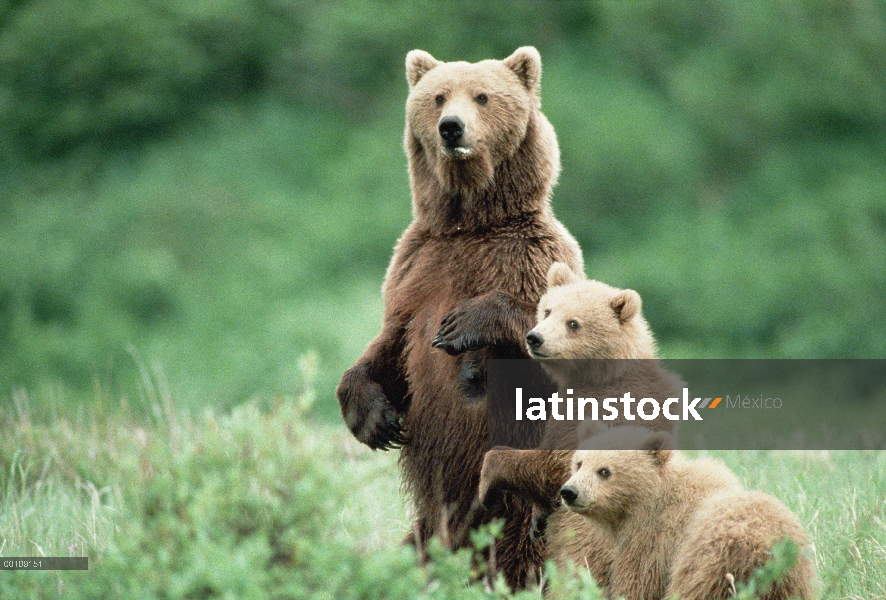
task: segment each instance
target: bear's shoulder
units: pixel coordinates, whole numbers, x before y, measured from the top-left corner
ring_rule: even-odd
[[[689,458],[679,452],[675,452],[663,471],[664,490],[669,499],[669,504],[696,505],[717,494],[734,491],[743,489],[740,482],[733,472],[719,459],[708,457]]]

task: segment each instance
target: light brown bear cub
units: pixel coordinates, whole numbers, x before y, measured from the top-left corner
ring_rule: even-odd
[[[536,325],[526,336],[530,356],[539,361],[556,382],[561,396],[604,398],[630,391],[639,397],[664,398],[678,396],[682,391],[682,381],[659,365],[655,358],[655,342],[642,314],[640,296],[634,290],[622,290],[586,278],[558,261],[550,267],[547,277],[548,288],[538,304]],[[481,497],[498,492],[509,492],[523,496],[551,512],[560,506],[560,488],[569,476],[571,454],[581,440],[606,426],[625,422],[621,415],[617,421],[584,421],[582,437],[576,435],[576,422],[549,420],[539,450],[493,450],[486,453],[481,479]],[[651,429],[675,432],[677,423],[661,417],[640,423]]]
[[[537,308],[537,324],[526,336],[530,355],[536,359],[651,359],[655,357],[655,344],[647,323],[641,314],[641,298],[635,290],[618,289],[597,281],[586,279],[573,271],[565,263],[553,263],[547,274],[548,287]]]
[[[684,600],[724,600],[734,593],[734,585],[748,581],[755,570],[769,561],[774,543],[789,537],[802,551],[797,564],[761,598],[768,600],[815,598],[814,567],[808,556],[808,536],[794,515],[782,503],[763,493],[743,490],[735,476],[719,461],[707,458],[691,460],[670,449],[672,441],[669,434],[634,426],[623,426],[603,431],[583,442],[572,458],[572,475],[560,491],[564,503],[570,510],[611,531],[612,542],[606,591],[610,597],[631,600],[678,597]]]
[[[683,383],[678,377],[662,368],[656,357],[656,347],[651,331],[641,312],[641,298],[635,290],[615,288],[599,281],[589,280],[571,270],[565,263],[554,263],[548,271],[548,289],[538,304],[536,326],[525,336],[530,357],[539,360],[564,394],[603,399],[609,397],[620,397],[629,390],[636,398],[651,397],[663,401],[668,397],[680,396]],[[585,435],[575,439],[567,446],[574,449],[578,441],[605,427],[623,423],[638,422],[651,429],[676,430],[676,422],[665,418],[663,414],[651,421],[632,419],[623,411],[615,421],[584,421]],[[549,428],[547,434],[562,438],[563,428]],[[549,447],[563,447],[567,440],[557,439]]]

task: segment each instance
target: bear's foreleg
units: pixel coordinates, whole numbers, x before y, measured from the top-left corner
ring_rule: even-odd
[[[433,347],[442,349],[452,356],[488,347],[494,347],[499,358],[519,358],[526,357],[525,342],[525,334],[533,327],[535,319],[535,307],[519,301],[505,292],[494,291],[459,302],[454,310],[443,317],[439,331],[432,342]]]
[[[336,391],[343,417],[349,429],[358,440],[373,449],[387,450],[401,446],[407,442],[399,420],[406,407],[407,389],[406,380],[399,368],[403,339],[401,327],[387,326],[369,346],[357,362],[344,373]]]
[[[481,472],[478,494],[479,501],[484,504],[491,505],[498,501],[501,494],[509,493],[532,503],[538,509],[533,512],[534,518],[542,518],[558,507],[560,503],[559,497],[560,489],[570,475],[571,450],[518,450],[507,448],[494,448],[485,454]]]

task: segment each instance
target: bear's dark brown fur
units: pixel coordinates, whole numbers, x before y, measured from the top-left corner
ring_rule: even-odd
[[[406,63],[410,93],[407,103],[405,140],[413,197],[413,221],[398,243],[384,283],[385,314],[381,333],[342,379],[336,392],[345,422],[358,440],[378,450],[401,446],[400,462],[406,488],[413,498],[416,517],[414,536],[421,543],[438,533],[457,546],[468,542],[467,531],[495,518],[505,518],[503,538],[496,546],[497,563],[511,586],[520,587],[532,579],[544,556],[543,543],[530,540],[531,506],[522,499],[508,498],[491,508],[476,504],[480,471],[487,445],[487,420],[482,378],[487,358],[526,358],[524,335],[535,323],[535,307],[543,292],[548,267],[559,260],[582,273],[581,249],[549,209],[550,192],[559,172],[559,154],[553,129],[539,109],[540,58],[535,48],[522,48],[503,61],[441,63],[423,51],[409,52]]]

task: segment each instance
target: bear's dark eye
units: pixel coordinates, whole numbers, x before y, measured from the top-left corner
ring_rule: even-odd
[[[435,98],[435,102],[438,107],[442,106],[445,103],[446,99],[445,95],[441,94],[438,94]]]
[[[482,94],[477,95],[475,99],[478,104],[483,105],[487,104],[488,100],[488,96],[484,93],[480,93]]]
[[[598,470],[598,475],[603,479],[607,479],[610,477],[611,473],[609,469],[604,467]]]
[[[567,327],[572,330],[578,330],[580,326],[578,322],[577,321],[573,319],[574,320],[569,320],[567,323]]]
[[[578,461],[576,464],[576,470],[580,470],[582,466],[582,461]]]
[[[551,311],[550,309],[546,309],[543,314],[545,318],[549,317],[551,313]]]

